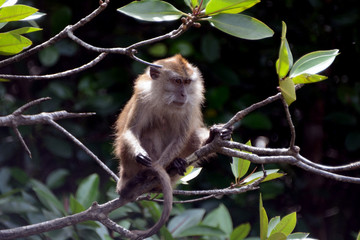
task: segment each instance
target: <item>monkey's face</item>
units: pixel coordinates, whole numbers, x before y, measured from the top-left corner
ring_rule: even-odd
[[[166,81],[168,82],[164,85],[164,100],[167,105],[170,105],[179,108],[183,107],[188,103],[189,99],[189,95],[191,92],[191,88],[192,80],[187,78],[184,78],[179,75],[169,77]]]

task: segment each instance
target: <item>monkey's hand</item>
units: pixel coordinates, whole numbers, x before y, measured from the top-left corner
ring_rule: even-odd
[[[152,160],[150,159],[151,158],[141,153],[139,153],[136,157],[136,161],[141,164],[147,167],[150,167],[152,164]]]
[[[213,125],[210,129],[209,138],[206,140],[205,144],[207,144],[213,141],[216,135],[219,135],[222,140],[229,140],[231,139],[231,135],[234,127],[224,128],[223,124],[215,124],[217,125]]]
[[[172,163],[170,168],[172,169],[176,169],[177,173],[182,176],[184,176],[186,171],[187,165],[187,164],[186,160],[185,160],[181,158],[175,158],[173,162]]]

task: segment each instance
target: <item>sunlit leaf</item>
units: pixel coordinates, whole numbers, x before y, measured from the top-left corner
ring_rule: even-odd
[[[271,237],[271,234],[278,233],[278,232],[282,233],[286,236],[290,235],[294,229],[296,225],[297,220],[296,216],[296,212],[293,212],[282,218],[281,220],[275,227],[272,231],[270,235]]]
[[[267,237],[269,237],[272,231],[280,221],[280,219],[281,221],[280,216],[277,216],[273,218],[269,221],[268,228]]]
[[[213,26],[222,31],[233,36],[240,38],[251,40],[256,40],[266,38],[272,36],[274,32],[266,25],[262,22],[252,17],[246,15],[240,14],[219,14],[207,19]]]
[[[333,49],[335,50],[318,51],[312,52],[305,55],[295,62],[290,72],[289,77],[293,78],[301,74],[305,73],[312,74],[316,74],[322,71],[331,65],[338,54],[339,50],[337,49]]]
[[[172,5],[166,2],[158,0],[151,0],[147,1],[135,1],[122,7],[117,10],[122,13],[137,19],[147,21],[158,22],[167,21],[171,21],[179,19],[184,13],[177,9]]]
[[[287,77],[287,78],[279,80],[279,86],[282,94],[288,106],[293,102],[296,100],[296,94],[295,87],[294,83],[291,78]]]
[[[280,232],[276,232],[278,233],[275,233],[269,236],[270,237],[266,239],[268,240],[285,240],[287,239],[286,235]]]
[[[232,158],[231,169],[233,174],[236,180],[237,179],[242,178],[248,171],[249,167],[251,162],[247,160],[240,158],[234,157]],[[251,141],[249,140],[246,144],[246,145],[251,146]],[[244,151],[245,152],[249,153],[250,152]]]
[[[0,0],[0,7],[4,4],[6,0]]]
[[[293,63],[293,59],[291,51],[288,42],[286,38],[286,34],[287,28],[285,22],[281,22],[283,23],[280,49],[279,52],[279,58],[276,63],[276,69],[280,79],[284,78],[288,73],[291,68]]]
[[[16,54],[22,51],[28,47],[32,44],[31,40],[23,36],[17,34],[7,33],[0,33],[0,55],[11,55]]]
[[[265,240],[267,239],[268,225],[268,217],[265,208],[263,207],[262,196],[260,193],[259,203],[259,207],[260,221],[260,238],[261,240]]]
[[[244,223],[246,224],[242,224],[235,228],[233,232],[232,232],[230,236],[230,240],[242,240],[246,238],[249,234],[251,229],[251,227],[249,223]]]
[[[12,30],[6,33],[18,34],[21,35],[21,34],[25,34],[33,32],[42,30],[41,28],[29,27],[23,27],[18,29]]]
[[[180,179],[181,183],[184,184],[188,184],[188,180],[189,181],[197,177],[200,173],[202,169],[203,168],[194,168],[193,166],[189,166],[187,169],[186,173],[185,171],[185,176]]]
[[[293,233],[288,236],[287,239],[288,240],[298,240],[307,239],[307,238],[309,235],[309,233],[296,232],[298,233]],[[360,240],[360,239],[356,239],[359,240]]]
[[[39,10],[37,9],[29,6],[23,5],[12,5],[14,6],[9,6],[0,8],[0,22],[5,22],[16,21],[21,20],[33,14]]]
[[[278,173],[279,169],[273,169],[269,170],[265,170],[266,174],[266,176],[264,180],[261,181],[264,182],[270,181],[279,178],[285,175],[284,173]],[[262,171],[259,171],[252,174],[245,178],[243,182],[245,186],[246,185],[247,185],[254,182],[255,181],[259,179],[264,175]]]
[[[5,2],[2,6],[0,3],[1,7],[11,6],[16,4],[17,2],[17,0],[4,0],[6,1],[2,0],[1,2]]]
[[[35,13],[21,20],[22,21],[29,21],[36,20],[46,15],[46,13],[38,12]]]
[[[260,0],[210,0],[205,9],[206,16],[207,15],[211,15],[221,13],[229,13],[234,14],[239,13],[251,7],[260,2]]]
[[[322,75],[312,74],[304,73],[302,74],[297,76],[293,78],[292,77],[292,81],[295,83],[293,84],[302,84],[313,83],[325,80],[329,77],[327,77]]]

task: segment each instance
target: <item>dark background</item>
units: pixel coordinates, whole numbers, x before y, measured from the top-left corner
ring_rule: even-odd
[[[227,121],[233,114],[249,105],[276,93],[277,79],[274,64],[278,56],[282,20],[288,24],[287,37],[295,60],[307,53],[318,50],[339,49],[341,53],[330,67],[323,74],[330,78],[326,81],[306,86],[297,93],[298,99],[290,108],[297,131],[296,143],[301,149],[302,154],[313,161],[329,165],[340,165],[359,160],[360,152],[360,84],[358,80],[359,58],[359,9],[355,6],[357,0],[307,0],[303,1],[285,0],[265,0],[244,13],[265,22],[275,32],[274,37],[256,41],[243,40],[222,33],[204,22],[201,29],[191,29],[179,38],[140,48],[138,56],[150,61],[180,52],[202,70],[207,90],[204,116],[208,125]],[[109,166],[116,172],[117,164],[111,153],[112,127],[117,115],[132,93],[132,81],[145,67],[123,55],[112,55],[92,69],[70,77],[48,81],[22,81],[0,82],[0,115],[7,115],[22,104],[41,97],[50,96],[52,100],[33,108],[31,112],[66,110],[70,112],[97,112],[96,116],[85,119],[62,120],[58,122],[76,136]],[[360,189],[358,185],[338,182],[314,175],[287,165],[265,167],[280,168],[288,174],[283,179],[263,184],[261,190],[269,217],[282,216],[293,211],[298,212],[298,223],[296,231],[310,232],[312,238],[327,239],[353,239],[360,228],[359,213]],[[57,190],[59,194],[75,191],[74,182],[94,172],[100,173],[105,181],[109,177],[89,157],[51,127],[44,125],[19,128],[34,155],[31,160],[25,153],[11,129],[0,128],[0,167],[19,167],[32,177],[44,181],[51,172],[59,168],[69,169],[71,174],[63,187]],[[115,11],[129,1],[112,1],[105,11],[75,34],[89,43],[102,47],[123,47],[139,41],[164,34],[178,27],[181,22],[155,23],[140,22]],[[48,74],[73,68],[82,65],[97,56],[68,40],[64,40],[54,46],[21,62],[1,69],[1,73],[22,74]],[[255,140],[259,136],[265,136],[270,140],[269,147],[288,147],[290,135],[283,109],[280,103],[274,103],[250,115],[240,123],[233,136],[235,140],[245,142],[249,139]],[[48,39],[69,24],[73,24],[96,8],[99,1],[39,1],[20,1],[33,6],[48,15],[37,21],[44,31],[28,35],[36,45]],[[235,225],[249,221],[253,227],[252,235],[256,235],[256,225],[258,221],[258,192],[222,198],[231,213]],[[205,169],[189,188],[195,189],[221,188],[233,181],[228,158],[222,157],[205,164]],[[204,207],[210,209],[218,205],[220,200],[210,200],[186,207]],[[183,1],[171,1],[178,8],[187,11]],[[360,178],[359,170],[345,173]]]

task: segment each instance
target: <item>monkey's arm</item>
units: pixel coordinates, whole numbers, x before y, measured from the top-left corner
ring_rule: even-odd
[[[134,154],[132,157],[134,157],[137,162],[145,166],[150,167],[152,162],[148,154],[142,146],[139,140],[138,134],[134,133],[134,131],[130,129],[127,129],[123,136],[123,144],[127,146],[130,151],[128,151]]]

